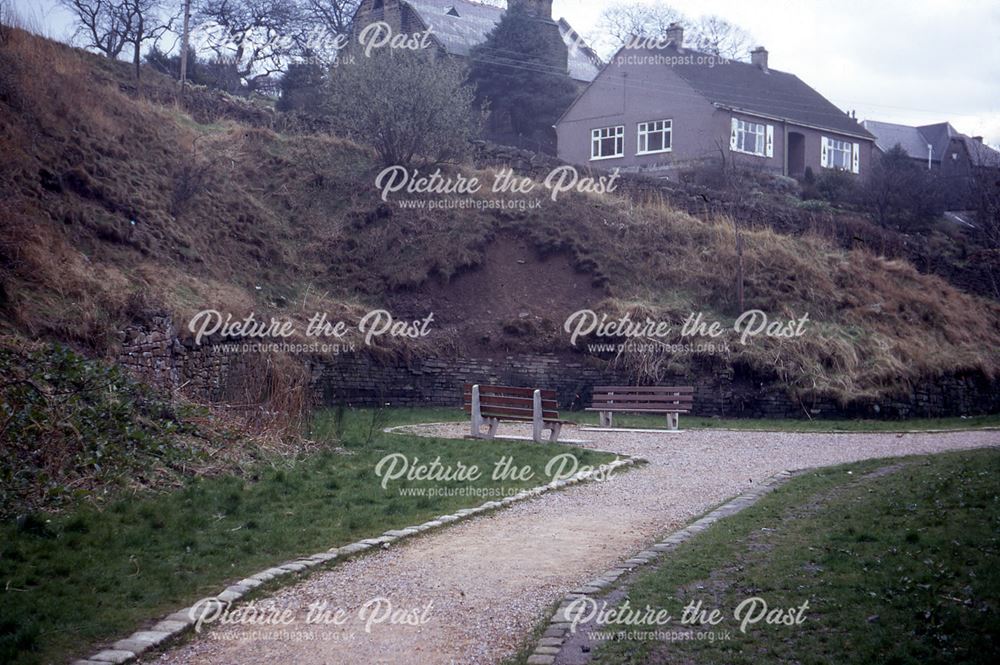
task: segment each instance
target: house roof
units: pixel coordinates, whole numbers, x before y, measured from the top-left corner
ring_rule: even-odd
[[[865,120],[861,124],[876,137],[876,145],[881,151],[886,152],[892,149],[897,143],[910,157],[926,159],[928,150],[928,140],[917,127],[875,121]],[[934,157],[939,160],[940,153],[934,153]]]
[[[807,126],[828,129],[866,139],[875,139],[866,129],[795,75],[773,69],[764,70],[753,64],[729,59],[721,64],[718,57],[684,48],[679,51],[671,45],[662,49],[651,49],[662,56],[671,56],[672,60],[662,66],[670,67],[697,92],[714,104],[735,110],[772,117]],[[705,62],[712,62],[715,66],[707,66]]]
[[[963,143],[974,165],[1000,168],[1000,152],[958,131],[947,122],[915,127],[890,123],[867,120],[861,124],[875,135],[877,147],[884,152],[899,144],[908,155],[916,159],[926,159],[927,155],[928,145],[932,146],[932,160],[938,163],[947,152],[952,141],[956,140]]]
[[[959,135],[959,139],[964,143],[969,154],[971,160],[974,165],[978,166],[994,168],[1000,168],[1000,152],[989,146],[977,140],[965,135]]]
[[[472,49],[484,42],[489,34],[499,22],[506,10],[502,7],[493,6],[467,0],[404,0],[416,12],[449,54],[468,57]],[[593,51],[584,45],[581,39],[565,19],[560,19],[557,24],[569,51],[569,74],[572,79],[588,82],[592,81],[600,71],[601,65]]]
[[[917,127],[921,134],[926,139],[925,143],[930,143],[933,147],[933,159],[940,161],[941,157],[946,153],[950,142],[953,137],[961,136],[959,132],[947,122]],[[924,156],[926,153],[926,144],[925,149]]]

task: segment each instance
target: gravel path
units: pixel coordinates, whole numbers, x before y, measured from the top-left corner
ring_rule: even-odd
[[[244,625],[214,626],[190,642],[160,656],[158,663],[342,665],[376,663],[496,663],[513,654],[533,627],[565,593],[630,556],[657,537],[678,528],[697,515],[779,471],[836,464],[864,459],[1000,445],[1000,431],[935,434],[802,434],[716,431],[694,431],[677,434],[579,432],[570,428],[564,438],[587,438],[593,447],[647,458],[650,464],[600,483],[583,484],[440,530],[318,573],[255,604],[258,611],[288,609],[297,615],[294,624],[278,626]],[[311,604],[326,602],[333,622],[307,624],[305,620]],[[461,437],[465,426],[419,426],[420,433]],[[384,619],[388,606],[362,608],[380,598],[390,601],[396,619]],[[331,616],[334,609],[343,610],[340,617]],[[518,429],[507,425],[505,434]]]

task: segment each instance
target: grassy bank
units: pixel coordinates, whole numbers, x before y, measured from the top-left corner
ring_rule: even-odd
[[[188,483],[172,492],[119,499],[102,508],[83,507],[57,515],[38,513],[0,524],[0,663],[47,663],[65,660],[103,642],[119,639],[141,624],[218,591],[225,585],[276,563],[423,521],[441,514],[490,500],[481,496],[400,496],[401,487],[463,487],[520,489],[544,483],[543,467],[553,455],[573,449],[508,442],[451,441],[381,434],[381,426],[410,422],[405,412],[384,419],[369,412],[348,412],[341,418],[325,413],[316,422],[315,435],[328,443],[325,450],[292,466],[275,463],[260,468],[248,481],[231,477],[207,478]],[[442,465],[479,465],[485,477],[475,483],[393,481],[384,490],[374,470],[378,461],[391,452],[428,462],[439,456]],[[490,480],[493,465],[505,455],[536,470],[536,480],[525,483]],[[612,458],[587,451],[575,451],[581,464],[598,464]]]
[[[993,663],[999,654],[1000,616],[996,613],[1000,596],[1000,508],[997,498],[1000,451],[989,450],[896,460],[871,461],[814,472],[794,480],[739,515],[723,520],[670,555],[659,568],[641,576],[628,592],[631,608],[664,608],[676,619],[664,628],[666,633],[681,629],[679,617],[687,603],[701,601],[705,610],[720,608],[724,620],[719,626],[700,628],[731,636],[714,642],[705,640],[627,638],[594,646],[596,663],[611,665],[656,662],[743,663]],[[750,597],[763,598],[769,609],[808,606],[800,625],[749,624],[744,635],[733,612],[740,603]]]

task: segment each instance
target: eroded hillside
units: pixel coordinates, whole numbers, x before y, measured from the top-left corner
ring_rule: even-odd
[[[344,138],[318,133],[274,131],[286,124],[268,110],[195,89],[185,106],[171,101],[171,82],[149,72],[139,99],[124,67],[20,32],[0,48],[0,204],[4,209],[0,245],[0,310],[6,332],[68,342],[96,354],[113,354],[121,326],[152,311],[165,310],[181,323],[203,308],[304,318],[319,310],[347,318],[374,306],[390,306],[407,315],[439,310],[441,324],[423,353],[487,350],[570,350],[561,326],[568,312],[584,308],[678,322],[694,311],[730,322],[740,313],[736,297],[736,232],[730,220],[701,221],[662,205],[638,205],[626,197],[573,194],[524,210],[418,210],[382,200],[373,183],[380,168],[369,150]],[[902,389],[922,377],[965,371],[992,377],[1000,366],[1000,306],[964,293],[902,261],[888,261],[863,250],[845,251],[820,238],[754,230],[745,232],[745,305],[785,319],[810,314],[810,334],[795,340],[768,339],[734,347],[727,360],[777,377],[796,391],[855,397]],[[690,359],[660,358],[655,367],[681,371]],[[467,167],[449,166],[444,171],[471,173]]]

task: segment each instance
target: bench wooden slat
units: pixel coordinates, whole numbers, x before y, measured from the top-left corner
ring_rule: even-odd
[[[535,389],[503,386],[487,385],[479,384],[481,398],[489,395],[493,395],[505,397],[525,397],[532,400]],[[547,389],[540,390],[543,399],[557,400],[557,394],[555,390]],[[474,384],[464,384],[463,393],[471,398],[472,388]]]
[[[631,413],[635,413],[639,412],[646,413],[691,413],[691,409],[686,409],[682,407],[674,409],[666,407],[625,406],[621,407],[594,406],[583,410],[588,411],[613,411]]]
[[[550,441],[557,441],[562,425],[575,423],[559,418],[557,395],[555,390],[537,390],[533,388],[523,388],[466,383],[463,389],[463,410],[472,416],[472,438],[482,438],[481,427],[485,420],[491,426],[487,438],[494,438],[498,422],[502,421],[535,422],[533,437],[535,441],[542,442],[542,429],[551,429]],[[473,413],[473,392],[478,385],[478,413]],[[535,403],[536,392],[539,398],[539,410],[536,421]]]
[[[695,388],[691,386],[594,386],[592,390],[592,405],[585,410],[601,412],[601,426],[612,426],[612,413],[645,413],[666,415],[668,429],[677,430],[679,414],[689,414],[693,408]]]
[[[485,396],[480,395],[480,404],[494,404],[504,406],[519,406],[527,408],[532,408],[533,403],[533,399],[529,398],[515,397],[504,397],[491,395]],[[465,399],[465,403],[471,404],[471,395]]]
[[[688,403],[693,402],[693,396],[675,395],[626,394],[625,393],[612,395],[593,395],[593,403],[616,402],[646,402],[653,403],[676,402],[684,402]]]
[[[533,408],[533,399],[528,399],[517,397],[500,397],[489,395],[491,396],[480,396],[480,405],[485,408],[488,405],[520,407],[531,409]],[[546,410],[558,410],[558,402],[555,400],[548,400],[542,399],[542,408]],[[471,395],[466,398],[464,404],[471,405]]]
[[[508,407],[492,407],[481,405],[480,412],[483,417],[515,417],[526,418],[531,421],[533,414],[533,408],[523,409]],[[557,420],[559,417],[558,411],[550,410],[543,410],[542,414],[544,420]],[[471,415],[472,409],[471,405],[466,405],[463,410]]]
[[[629,393],[633,392],[642,393],[676,393],[685,394],[694,392],[694,387],[676,387],[642,386],[631,387],[619,386],[594,386],[592,389],[593,394],[614,392],[619,393]]]
[[[691,409],[694,404],[690,402],[684,403],[660,402],[655,403],[624,401],[610,403],[600,402],[595,402],[589,406],[596,410],[603,410],[628,408],[641,409],[665,409],[669,410],[680,409]]]

